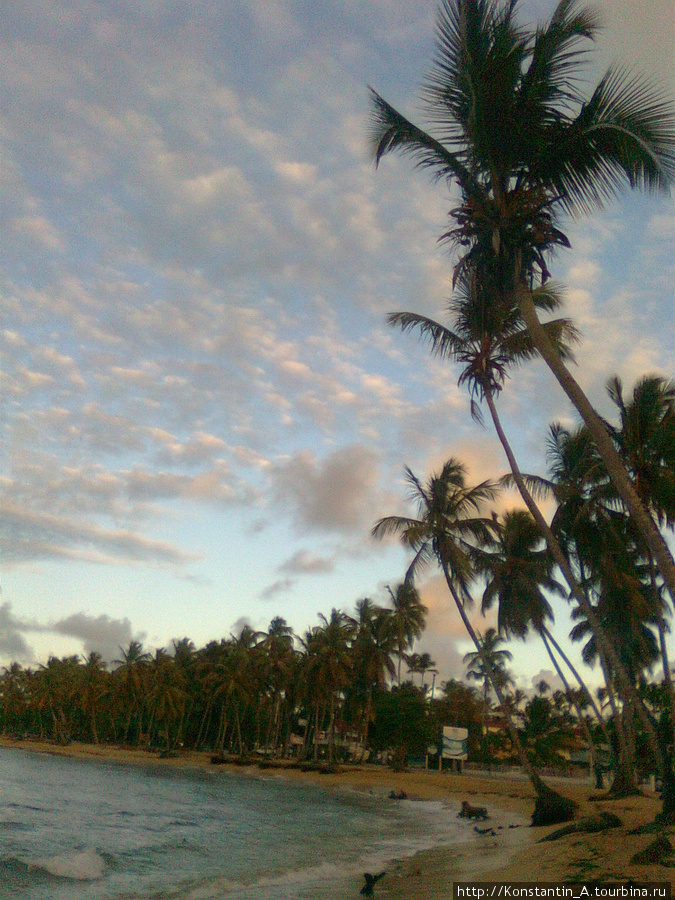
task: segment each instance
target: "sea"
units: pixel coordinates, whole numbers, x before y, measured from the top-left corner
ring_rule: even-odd
[[[260,774],[132,765],[80,759],[0,748],[0,900],[213,900],[278,900],[282,898],[358,898],[364,873],[385,870],[389,862],[441,844],[459,846],[477,840],[468,824],[439,802],[393,800],[383,795],[302,783],[260,770]],[[397,786],[392,772],[392,790]]]

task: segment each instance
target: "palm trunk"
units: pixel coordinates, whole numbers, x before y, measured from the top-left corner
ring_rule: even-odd
[[[567,396],[583,420],[591,435],[608,473],[631,518],[646,544],[650,549],[671,595],[675,600],[675,562],[662,535],[640,499],[603,423],[581,388],[566,367],[557,350],[549,339],[537,315],[531,292],[523,284],[515,291],[515,298],[533,343]]]
[[[560,545],[528,489],[500,422],[492,394],[487,390],[486,399],[498,436],[506,454],[513,476],[522,498],[538,525],[556,562],[561,570],[573,594],[583,611],[595,635],[599,651],[607,658],[620,684],[622,693],[633,701],[655,756],[659,763],[664,783],[664,815],[675,817],[675,780],[667,751],[660,740],[650,716],[627,673],[618,654],[609,640],[592,606],[578,582]],[[557,353],[551,346],[538,318],[529,292],[520,291],[518,295],[527,293],[537,323],[547,345],[557,357]],[[601,429],[611,445],[610,440],[600,422]],[[536,347],[535,337],[531,335]]]
[[[546,785],[532,766],[523,747],[508,704],[505,699],[491,663],[479,639],[468,618],[461,599],[456,591],[448,570],[444,564],[443,572],[447,584],[463,623],[479,654],[505,716],[513,745],[519,757],[523,770],[527,775],[536,793],[537,800],[532,824],[550,824],[571,819],[574,813],[574,804]],[[543,805],[547,807],[546,822],[537,816]]]
[[[614,797],[621,798],[643,794],[635,781],[635,745],[634,710],[631,701],[624,701],[623,707],[620,717],[620,722],[617,722],[623,736],[623,747],[620,746],[620,751],[613,782],[609,793]]]
[[[587,698],[592,708],[604,735],[607,736],[606,726],[601,713],[589,689],[573,664],[569,659],[553,636],[548,628],[544,624],[543,631],[546,638],[557,652],[567,667],[579,684],[581,689]]]
[[[540,635],[550,659],[557,673],[563,684],[567,697],[572,702],[578,717],[588,744],[589,752],[589,774],[592,775],[594,766],[594,748],[592,736],[587,722],[584,716],[579,703],[571,691],[562,669],[553,653],[546,636],[545,630],[543,628]]]
[[[655,601],[657,612],[657,623],[663,673],[666,708],[665,713],[668,718],[668,723],[670,730],[670,741],[675,745],[675,709],[673,701],[673,685],[666,642],[666,634],[667,628],[664,617],[663,606],[660,601],[653,558],[649,557],[650,582]]]

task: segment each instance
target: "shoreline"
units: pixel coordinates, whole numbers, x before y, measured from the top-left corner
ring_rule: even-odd
[[[596,794],[590,783],[569,779],[555,779],[553,787],[579,804],[578,817],[608,811],[620,817],[622,826],[600,833],[573,833],[551,842],[535,843],[561,826],[530,828],[528,823],[534,804],[534,793],[529,781],[495,775],[444,773],[428,770],[411,770],[397,773],[385,767],[344,766],[334,773],[305,772],[281,765],[262,769],[227,764],[215,766],[210,763],[211,753],[183,750],[178,757],[162,759],[157,753],[136,749],[74,743],[66,746],[0,738],[0,747],[79,759],[128,765],[148,765],[265,775],[338,789],[351,789],[386,797],[391,790],[405,792],[409,800],[433,800],[443,802],[452,817],[458,813],[462,799],[487,808],[491,818],[478,826],[494,828],[494,834],[481,834],[459,847],[439,845],[388,865],[386,878],[377,886],[376,895],[394,900],[448,900],[452,897],[452,879],[494,882],[559,882],[581,880],[656,882],[672,882],[675,870],[657,862],[641,866],[631,862],[632,856],[654,840],[655,834],[633,835],[629,831],[653,820],[661,805],[657,794],[614,800],[588,800]],[[675,846],[675,827],[668,827],[664,833]]]

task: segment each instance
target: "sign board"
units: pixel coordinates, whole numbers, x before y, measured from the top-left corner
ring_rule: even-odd
[[[463,760],[467,759],[468,753],[468,729],[455,727],[444,726],[442,740],[442,757],[446,759],[454,759]]]

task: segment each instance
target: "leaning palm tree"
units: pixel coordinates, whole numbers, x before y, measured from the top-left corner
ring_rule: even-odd
[[[553,649],[557,650],[578,681],[581,689],[594,711],[601,728],[605,731],[604,721],[591,693],[551,633],[547,623],[553,621],[553,610],[546,595],[563,596],[564,592],[553,576],[553,559],[547,547],[541,548],[541,535],[536,523],[526,510],[511,510],[503,514],[491,545],[479,548],[475,557],[475,565],[486,581],[482,602],[483,611],[490,609],[496,601],[498,605],[498,627],[501,634],[525,640],[531,629],[540,637],[568,698],[572,701],[587,741],[591,758],[590,767],[592,772],[593,740],[578,699],[572,691]]]
[[[619,426],[610,427],[612,435],[634,483],[636,490],[653,517],[660,525],[675,529],[675,381],[654,375],[642,377],[633,387],[632,396],[625,399],[621,379],[615,375],[608,381],[607,391],[619,414]],[[675,737],[675,710],[673,706],[673,685],[666,643],[665,601],[653,555],[645,548],[646,582],[651,593],[657,614],[657,622],[664,679],[666,704],[673,737]]]
[[[441,324],[427,317],[408,312],[393,313],[388,318],[389,323],[406,331],[415,331],[428,340],[434,355],[457,362],[462,366],[458,383],[467,387],[471,397],[471,409],[473,417],[481,421],[480,402],[486,401],[494,427],[509,463],[513,480],[539,531],[545,539],[551,555],[560,569],[575,599],[594,628],[604,656],[608,658],[629,692],[633,686],[622,667],[620,658],[606,635],[561,544],[540,509],[530,487],[533,480],[523,475],[499,417],[496,401],[512,369],[536,357],[537,351],[517,309],[505,302],[499,293],[489,272],[478,266],[463,269],[455,288],[455,293],[448,307],[452,327]],[[563,359],[571,358],[571,345],[577,338],[576,330],[570,321],[564,318],[556,318],[544,324],[544,328]],[[531,292],[536,310],[554,313],[560,308],[562,301],[560,290],[548,283]],[[636,693],[634,700],[643,722],[648,716]],[[658,738],[652,727],[650,737],[655,747]],[[545,639],[557,646],[550,632]],[[600,712],[590,698],[597,716]],[[541,484],[534,479],[535,487]]]
[[[454,458],[450,458],[439,473],[434,474],[424,484],[406,467],[406,478],[410,487],[411,500],[418,506],[417,517],[391,516],[380,519],[373,528],[373,535],[379,539],[393,534],[399,536],[403,544],[415,552],[405,580],[411,583],[419,569],[433,561],[439,566],[466,630],[482,658],[500,704],[504,709],[513,745],[538,797],[532,824],[567,820],[573,816],[573,804],[550,789],[533,769],[520,743],[519,736],[497,676],[482,648],[480,640],[467,615],[467,608],[472,602],[470,587],[473,577],[472,553],[474,545],[488,540],[493,524],[492,518],[481,516],[483,505],[495,497],[497,490],[495,483],[485,481],[473,487],[467,486],[464,466]]]
[[[604,425],[546,333],[533,300],[532,287],[549,279],[548,259],[557,248],[571,246],[559,223],[564,215],[582,215],[600,208],[626,185],[654,190],[667,189],[675,173],[675,117],[666,96],[643,78],[618,67],[606,72],[589,98],[581,90],[582,65],[600,26],[596,12],[574,0],[561,0],[545,27],[526,27],[517,20],[517,0],[442,0],[438,16],[436,54],[421,93],[431,132],[418,128],[373,91],[371,143],[376,163],[390,151],[410,155],[418,166],[459,187],[462,196],[443,238],[463,251],[456,273],[479,265],[489,276],[506,304],[517,308],[535,346],[588,427],[617,490],[658,563],[671,595],[675,598],[675,563],[665,540],[640,499]]]

